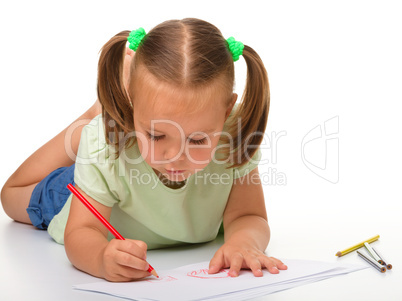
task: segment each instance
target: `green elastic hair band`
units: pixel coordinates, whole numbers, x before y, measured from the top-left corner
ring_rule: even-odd
[[[235,40],[234,37],[230,37],[225,41],[227,41],[229,50],[230,51],[232,55],[233,61],[237,61],[239,58],[243,53],[244,45],[242,42],[238,41]]]
[[[146,34],[145,30],[141,27],[136,30],[131,31],[127,39],[129,43],[129,48],[133,50],[133,51],[137,51],[138,48],[140,44],[144,38]],[[239,58],[243,53],[244,45],[242,42],[238,41],[235,40],[234,37],[229,37],[226,41],[228,45],[229,51],[230,51],[232,55],[233,61],[237,61]]]
[[[129,43],[129,48],[133,50],[133,51],[137,51],[138,47],[145,36],[146,34],[145,30],[141,27],[136,30],[131,31],[127,39]]]

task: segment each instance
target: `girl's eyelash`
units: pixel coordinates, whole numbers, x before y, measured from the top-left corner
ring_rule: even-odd
[[[148,137],[152,140],[154,141],[158,141],[164,137],[164,135],[159,136],[155,136],[147,132]]]
[[[188,141],[193,144],[198,145],[204,144],[206,142],[206,138],[203,138],[198,140],[190,139],[189,137]],[[155,136],[147,132],[148,137],[153,141],[158,141],[164,138],[165,136],[163,135],[159,136]]]
[[[206,139],[207,138],[203,138],[198,140],[190,139],[189,138],[189,142],[196,145],[200,145],[205,143]]]

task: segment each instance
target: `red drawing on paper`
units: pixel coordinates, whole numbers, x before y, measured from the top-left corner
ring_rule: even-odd
[[[164,282],[168,282],[177,280],[177,279],[171,276],[162,276],[156,279],[149,279],[148,281],[148,279],[145,281],[153,283],[158,282],[156,283]]]
[[[198,270],[192,271],[187,274],[187,276],[204,279],[209,279],[226,278],[230,277],[229,274],[229,269],[223,269],[218,272],[219,273],[213,274],[209,274],[208,271],[210,270],[206,269],[202,269]]]

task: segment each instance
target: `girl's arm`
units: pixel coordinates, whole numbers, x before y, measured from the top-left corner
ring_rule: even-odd
[[[240,269],[245,268],[251,269],[255,276],[262,276],[262,268],[267,268],[270,273],[277,273],[281,270],[288,268],[279,260],[265,255],[264,252],[268,244],[270,237],[270,230],[268,224],[262,186],[259,178],[258,169],[256,168],[243,178],[235,180],[224,214],[223,219],[224,233],[225,243],[215,254],[210,263],[209,273],[216,273],[222,268],[230,267],[229,275],[234,276],[238,276]]]
[[[147,270],[149,266],[146,260],[146,253],[147,247],[145,243],[141,241],[131,240],[120,240],[114,239],[109,242],[107,239],[108,231],[102,223],[73,195],[68,221],[65,232],[64,241],[67,255],[72,264],[78,269],[97,277],[104,278],[110,281],[129,281],[149,276],[151,275]],[[103,217],[109,221],[111,213],[111,208],[103,205],[95,201],[76,186],[77,190],[96,208]]]

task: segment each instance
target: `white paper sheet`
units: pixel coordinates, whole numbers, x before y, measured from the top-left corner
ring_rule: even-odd
[[[170,270],[158,271],[159,279],[151,277],[140,281],[125,283],[114,283],[103,281],[88,284],[74,285],[75,289],[107,294],[132,300],[152,300],[175,301],[200,300],[240,300],[257,297],[309,283],[367,268],[367,266],[300,260],[287,260],[288,270],[282,271],[278,274],[271,274],[264,270],[264,277],[255,277],[250,270],[241,270],[239,277],[233,278],[229,276],[227,269],[221,271],[217,274],[209,275],[208,270],[209,262],[202,262]]]

